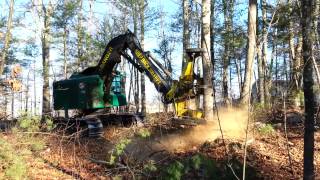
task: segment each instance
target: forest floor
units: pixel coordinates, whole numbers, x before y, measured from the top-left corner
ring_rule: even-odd
[[[82,137],[81,133],[57,130],[51,133],[30,133],[14,131],[0,134],[1,145],[0,150],[0,161],[8,162],[7,165],[0,164],[0,179],[7,178],[14,178],[14,172],[18,171],[18,175],[32,179],[165,179],[169,178],[174,179],[217,179],[242,179],[243,164],[245,144],[247,144],[246,173],[246,179],[301,179],[303,167],[303,124],[289,121],[287,129],[288,142],[287,140],[282,122],[281,112],[272,113],[273,117],[266,115],[263,122],[250,123],[249,127],[250,131],[245,142],[246,114],[243,110],[220,111],[221,126],[224,138],[222,138],[220,129],[216,121],[194,127],[174,126],[166,114],[153,114],[147,117],[147,123],[129,126],[110,125],[105,127],[103,137],[99,138]],[[320,131],[315,132],[315,163],[317,178],[320,178]]]

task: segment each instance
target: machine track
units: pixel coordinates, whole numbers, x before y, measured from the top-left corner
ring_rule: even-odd
[[[124,112],[126,113],[103,113],[99,112],[101,113],[95,113],[87,115],[83,117],[71,118],[58,118],[55,123],[62,124],[66,125],[71,127],[77,124],[83,126],[81,127],[87,126],[87,130],[85,130],[83,135],[91,137],[96,138],[103,136],[103,130],[104,126],[113,125],[126,126],[130,126],[138,123],[139,122],[143,122],[143,120],[144,116],[140,114],[130,113]],[[78,128],[70,128],[71,131],[74,131]]]
[[[85,118],[86,124],[87,122],[88,132],[88,136],[91,137],[99,137],[103,135],[103,125],[100,119],[96,118]]]

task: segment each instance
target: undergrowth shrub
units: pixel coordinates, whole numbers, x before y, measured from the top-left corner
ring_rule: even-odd
[[[23,112],[25,113],[21,113],[21,114],[17,121],[17,125],[20,130],[30,132],[35,132],[40,130],[40,126],[41,118],[40,116],[34,116],[27,112]]]
[[[108,162],[110,165],[114,165],[119,157],[123,154],[125,149],[127,146],[127,145],[131,143],[131,140],[129,139],[123,139],[119,141],[111,151],[110,156],[110,158]]]
[[[27,149],[33,152],[37,152],[43,150],[45,147],[45,143],[44,139],[37,135],[38,134],[35,134],[41,130],[49,130],[53,127],[53,123],[51,119],[47,117],[46,116],[44,120],[45,122],[45,128],[41,128],[41,117],[32,115],[31,114],[27,112],[23,112],[20,116],[17,121],[17,125],[16,129],[13,129],[13,132],[17,138],[17,141],[25,145]],[[28,132],[29,133],[24,133],[24,132]]]
[[[53,120],[51,116],[46,116],[42,117],[44,118],[44,124],[42,124],[42,129],[48,131],[50,131],[55,128]]]
[[[3,175],[0,171],[0,179],[11,179],[18,180],[23,178],[27,171],[27,166],[25,162],[22,157],[23,156],[20,156],[12,145],[4,140],[0,139],[0,145],[1,143],[0,150],[0,169],[4,170],[3,171]]]
[[[275,130],[274,131],[274,127],[270,124],[263,124],[262,126],[258,127],[258,131],[262,134],[265,135],[269,135],[273,134]]]
[[[144,138],[150,137],[151,136],[151,132],[147,129],[145,128],[143,128],[141,129],[136,133],[141,137]]]
[[[22,112],[17,120],[16,126],[12,128],[10,137],[10,141],[0,136],[0,179],[26,179],[27,175],[28,164],[24,160],[28,158],[33,158],[33,153],[38,153],[46,147],[45,138],[44,138],[38,134],[40,130],[51,130],[53,127],[53,123],[51,119],[46,116],[44,120],[45,128],[41,128],[41,116],[34,116],[27,112]]]
[[[169,165],[169,167],[167,167],[165,171],[166,175],[166,179],[175,180],[180,180],[185,173],[186,173],[184,169],[185,169],[185,168],[184,164],[178,161],[175,161],[175,162]]]
[[[173,180],[177,180],[184,179],[191,175],[192,175],[192,178],[207,179],[213,179],[217,178],[217,167],[215,162],[209,158],[200,154],[196,154],[198,155],[195,155],[190,158],[184,159],[180,161],[176,161],[172,163],[165,169],[164,174],[165,179]]]
[[[31,113],[27,112],[22,112],[19,117],[17,121],[17,128],[20,130],[28,132],[36,132],[40,130],[40,129],[42,130],[49,131],[53,129],[54,127],[53,119],[49,116],[45,116],[41,117],[42,116],[32,115]]]
[[[149,160],[144,164],[143,169],[145,172],[153,172],[157,171],[158,167],[157,169],[156,164],[154,160]]]
[[[31,134],[27,134],[22,137],[21,136],[19,141],[21,141],[26,144],[27,148],[33,152],[37,152],[43,150],[46,146],[45,140],[42,138],[38,136]]]
[[[270,111],[271,107],[269,105],[260,103],[254,103],[253,106],[253,110],[252,114],[255,121],[263,121],[263,122],[267,119],[269,111]]]
[[[294,92],[294,97],[295,99],[294,100],[296,105],[302,107],[304,106],[304,92],[301,90]]]
[[[24,175],[26,174],[27,168],[26,164],[23,160],[19,158],[16,158],[12,160],[12,163],[5,172],[6,177],[8,177],[10,179],[18,180],[23,179]]]

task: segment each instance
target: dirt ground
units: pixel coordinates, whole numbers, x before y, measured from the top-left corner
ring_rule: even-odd
[[[213,161],[217,169],[215,175],[220,175],[218,179],[233,179],[242,178],[242,172],[245,141],[245,127],[243,123],[239,123],[239,118],[245,114],[232,112],[231,115],[221,116],[227,121],[222,123],[224,139],[222,139],[217,120],[204,125],[193,127],[175,126],[165,118],[158,122],[159,114],[151,116],[148,122],[142,125],[134,125],[127,127],[116,125],[105,126],[103,137],[99,138],[84,137],[79,133],[57,133],[37,135],[45,140],[46,144],[45,148],[40,152],[27,157],[27,161],[31,167],[30,176],[39,179],[159,179],[165,179],[164,170],[176,162],[183,162],[199,154]],[[303,171],[303,125],[297,124],[288,126],[288,143],[286,140],[283,126],[275,124],[270,132],[259,132],[256,128],[248,134],[247,142],[246,175],[247,179],[301,179]],[[315,133],[315,163],[317,178],[320,178],[320,131]],[[194,171],[190,169],[179,176],[183,179],[206,179],[201,168]],[[111,157],[122,147],[123,151],[116,156],[114,163],[110,163]],[[9,133],[0,137],[13,138]],[[288,154],[288,149],[290,154],[290,160]]]

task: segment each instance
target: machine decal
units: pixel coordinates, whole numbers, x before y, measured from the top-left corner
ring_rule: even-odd
[[[105,56],[102,62],[102,64],[104,64],[108,61],[113,50],[113,48],[111,47],[109,47],[108,51]]]
[[[154,81],[157,85],[160,85],[161,83],[161,79],[159,77],[152,68],[151,68],[149,63],[147,59],[143,56],[142,52],[137,49],[135,51],[135,55],[137,56],[144,66],[150,73]]]

